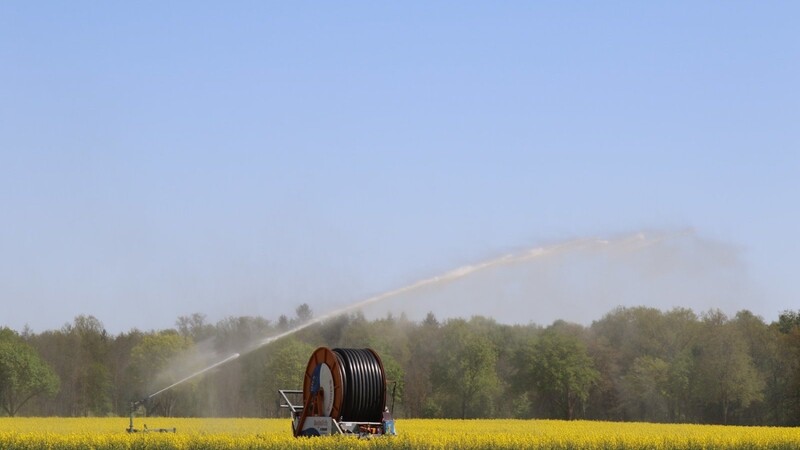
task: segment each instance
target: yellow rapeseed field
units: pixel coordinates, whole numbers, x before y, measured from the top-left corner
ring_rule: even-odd
[[[128,449],[132,450],[247,449],[343,449],[356,448],[389,449],[708,449],[800,449],[800,429],[793,428],[680,425],[578,421],[520,420],[398,420],[396,426],[399,435],[366,439],[342,436],[297,439],[292,437],[289,419],[200,419],[136,418],[135,427],[176,428],[178,433],[128,434],[125,430],[129,424],[127,418],[0,418],[0,450],[85,450]]]

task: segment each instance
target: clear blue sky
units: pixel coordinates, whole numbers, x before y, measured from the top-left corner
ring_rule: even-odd
[[[697,235],[732,249],[750,294],[743,306],[773,321],[781,310],[799,307],[800,198],[800,3],[791,2],[67,2],[4,1],[0,7],[0,325],[39,331],[59,327],[79,314],[94,314],[112,331],[170,327],[179,315],[203,312],[212,322],[230,315],[261,315],[273,319],[307,301],[317,313],[502,252],[583,236],[610,236],[645,230],[694,229]],[[592,314],[595,320],[608,310],[604,305]],[[523,314],[521,323],[542,321]]]

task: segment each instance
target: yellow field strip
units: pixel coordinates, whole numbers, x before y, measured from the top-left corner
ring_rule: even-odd
[[[289,419],[203,419],[137,418],[135,424],[138,429],[145,424],[150,428],[177,428],[177,433],[128,434],[125,430],[129,424],[127,418],[0,418],[0,447],[4,450],[91,450],[121,449],[126,450],[253,449],[337,449],[360,448],[389,449],[521,449],[778,449],[800,449],[800,429],[790,428],[595,422],[589,421],[507,420],[398,420],[396,427],[399,435],[366,439],[342,436],[294,439],[291,433]]]

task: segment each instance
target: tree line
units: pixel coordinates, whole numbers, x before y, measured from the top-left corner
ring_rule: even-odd
[[[145,398],[213,362],[202,354],[218,358],[241,351],[241,357],[151,397],[144,403],[146,415],[237,417],[286,417],[286,410],[279,408],[278,388],[301,388],[309,356],[317,346],[375,349],[382,358],[393,395],[389,400],[397,417],[466,418],[543,418],[800,426],[800,312],[785,311],[771,324],[745,310],[731,317],[715,310],[697,314],[688,308],[663,311],[647,307],[617,308],[589,326],[557,321],[548,326],[500,324],[487,317],[439,320],[431,313],[420,322],[390,315],[371,321],[358,312],[317,323],[263,346],[253,345],[309,321],[314,315],[306,304],[297,308],[295,318],[230,317],[211,325],[201,313],[179,318],[172,329],[109,334],[98,319],[82,315],[60,329],[38,333],[0,329],[0,414],[38,416],[127,416],[132,401]]]

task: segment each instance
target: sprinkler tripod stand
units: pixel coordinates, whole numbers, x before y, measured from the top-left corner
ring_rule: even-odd
[[[152,395],[143,399],[131,402],[130,407],[130,416],[129,427],[125,430],[129,433],[135,433],[144,432],[142,433],[155,432],[163,433],[170,432],[175,433],[177,428],[148,428],[146,424],[143,425],[143,429],[136,429],[134,426],[134,415],[140,406],[144,406],[147,401],[152,397]]]

